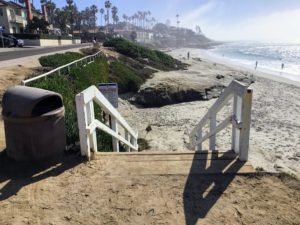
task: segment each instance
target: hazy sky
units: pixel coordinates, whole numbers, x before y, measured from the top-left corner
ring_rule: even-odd
[[[175,15],[178,13],[180,16],[179,20],[181,21],[180,26],[188,27],[194,29],[196,25],[200,25],[203,32],[209,37],[218,40],[248,40],[287,41],[300,42],[300,0],[118,0],[111,0],[112,4],[118,7],[121,19],[123,14],[130,15],[139,10],[150,10],[155,18],[159,21],[164,22],[169,18],[174,26],[176,19]],[[80,10],[95,3],[98,7],[103,7],[105,0],[74,0]],[[53,0],[59,7],[64,6],[66,1],[64,0]],[[97,22],[100,23],[100,18]]]

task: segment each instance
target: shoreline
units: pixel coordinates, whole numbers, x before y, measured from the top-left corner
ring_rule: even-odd
[[[300,106],[299,85],[282,79],[273,79],[268,75],[236,66],[231,66],[224,62],[217,62],[210,57],[200,56],[201,60],[197,59],[197,55],[193,53],[193,49],[175,49],[167,53],[172,56],[190,65],[187,70],[178,71],[160,72],[154,74],[153,78],[146,81],[146,85],[168,83],[168,85],[181,85],[182,82],[201,83],[206,79],[216,79],[217,75],[221,75],[224,83],[228,85],[233,78],[238,77],[250,77],[254,75],[256,81],[249,86],[253,89],[253,99],[252,106],[249,159],[254,168],[261,168],[265,171],[272,172],[284,172],[293,174],[300,178],[300,149],[296,147],[300,145],[300,117],[299,110]],[[133,127],[137,128],[141,138],[146,139],[149,143],[150,147],[149,151],[190,151],[187,147],[189,141],[188,135],[190,131],[201,119],[217,99],[214,99],[203,101],[184,102],[155,108],[141,108],[131,104],[125,100],[120,99],[120,112],[129,123]],[[227,150],[231,148],[231,126],[217,134],[217,150]],[[224,118],[230,114],[231,107],[225,107],[218,115],[219,122]],[[190,51],[191,56],[190,60],[185,59],[187,51]],[[203,148],[208,150],[208,144],[204,142]],[[146,129],[150,125],[151,131],[147,133]]]
[[[278,75],[273,71],[265,69],[262,69],[265,71],[261,71],[260,69],[256,70],[252,68],[251,67],[238,62],[234,62],[229,59],[216,56],[209,53],[208,50],[204,49],[186,48],[178,48],[180,49],[176,49],[172,50],[175,51],[190,52],[191,56],[191,58],[199,58],[214,63],[218,63],[236,70],[240,70],[245,72],[249,72],[253,74],[255,76],[264,78],[279,82],[297,86],[298,87],[300,87],[300,81],[296,81],[285,77],[281,77]]]

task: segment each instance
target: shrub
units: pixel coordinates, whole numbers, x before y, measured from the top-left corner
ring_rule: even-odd
[[[116,51],[117,51],[122,54],[128,56],[132,58],[148,64],[158,69],[164,70],[169,71],[167,70],[180,69],[184,69],[185,65],[180,62],[169,55],[166,54],[157,50],[153,50],[139,45],[131,42],[122,38],[113,38],[103,44],[106,47],[114,47]]]
[[[96,54],[99,50],[99,48],[95,47],[91,47],[89,48],[84,48],[80,49],[80,52],[84,54],[85,55],[92,55]]]
[[[121,93],[130,92],[134,92],[138,91],[140,87],[144,80],[137,75],[136,75],[134,71],[124,64],[120,62],[115,61],[110,64],[110,76],[109,78],[111,82],[115,82],[118,83],[119,92]]]
[[[59,53],[53,55],[43,56],[39,58],[39,61],[42,66],[45,67],[57,68],[58,67],[67,64],[71,62],[79,59],[83,57],[84,57],[81,53],[71,52],[61,54]]]
[[[99,83],[108,81],[108,66],[107,62],[103,59],[95,59],[95,63],[88,64],[86,67],[79,68],[75,68],[71,70],[69,75],[65,74],[61,75],[54,75],[49,77],[45,80],[39,80],[32,83],[31,82],[31,86],[49,90],[62,94],[65,108],[65,119],[67,138],[67,146],[73,145],[74,147],[79,140],[79,135],[77,121],[75,98],[76,94],[90,86]],[[102,132],[97,132],[99,147],[106,150],[112,148],[106,144],[110,142],[106,139],[108,138],[112,139]],[[101,109],[96,107],[95,107],[95,113],[98,118],[102,118]]]

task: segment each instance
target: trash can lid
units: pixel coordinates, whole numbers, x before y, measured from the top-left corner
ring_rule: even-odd
[[[62,97],[60,94],[50,91],[42,89],[17,85],[10,88],[6,91],[3,97],[2,104],[2,115],[9,117],[25,118],[30,117],[38,116],[59,108],[63,106]]]

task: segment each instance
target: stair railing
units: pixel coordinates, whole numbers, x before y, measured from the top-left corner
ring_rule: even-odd
[[[249,139],[250,135],[251,111],[252,99],[252,95],[253,91],[247,86],[235,80],[233,80],[227,88],[223,92],[217,100],[212,106],[201,120],[194,128],[191,132],[189,136],[190,140],[190,147],[195,150],[202,151],[202,144],[205,140],[209,139],[209,149],[215,151],[216,149],[216,134],[222,130],[227,127],[228,124],[232,123],[232,134],[231,145],[232,149],[239,155],[239,159],[243,161],[249,160],[248,159]],[[217,125],[216,118],[217,113],[230,101],[229,100],[233,98],[233,113],[224,120]],[[208,121],[209,123],[209,132],[203,134],[203,129]]]
[[[97,57],[100,57],[101,53],[100,51],[92,55],[89,55],[74,61],[59,67],[52,70],[43,74],[27,79],[24,80],[20,83],[24,86],[25,86],[34,81],[41,79],[41,78],[46,79],[48,76],[57,74],[59,75],[63,72],[61,71],[67,70],[68,72],[69,73],[72,67],[76,68],[79,66],[86,66],[86,65],[94,62]]]
[[[98,151],[97,144],[96,129],[99,129],[103,131],[112,136],[113,144],[113,151],[119,152],[119,141],[125,144],[127,151],[133,150],[138,151],[138,146],[137,141],[138,137],[138,133],[131,128],[126,121],[104,96],[95,86],[91,86],[80,93],[76,95],[76,104],[78,124],[79,129],[80,143],[81,152],[82,156],[87,156],[85,157],[90,158],[91,154],[91,150],[96,153]],[[107,126],[106,124],[95,118],[94,106],[94,102],[100,106],[102,111],[109,115],[111,119],[111,127]],[[124,137],[119,133],[118,129],[118,125],[122,126],[125,131]]]

